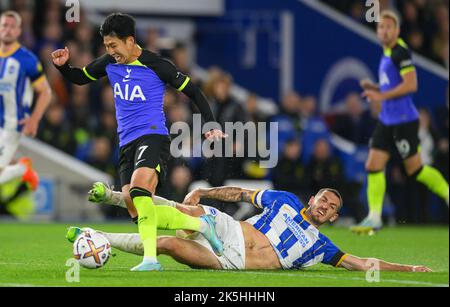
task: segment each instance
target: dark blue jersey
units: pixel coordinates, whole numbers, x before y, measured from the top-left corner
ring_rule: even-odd
[[[379,68],[379,79],[381,92],[387,92],[399,86],[403,81],[403,76],[408,73],[415,70],[415,67],[411,57],[411,53],[403,40],[399,39],[397,45],[391,49],[385,49]],[[382,109],[379,118],[382,123],[386,125],[395,125],[414,121],[418,119],[418,112],[413,102],[412,95],[410,94],[405,96],[387,100],[382,102]]]
[[[118,64],[110,55],[105,55],[87,66],[83,70],[88,78],[94,80],[107,75],[113,89],[116,108],[116,117],[118,125],[118,133],[121,147],[144,135],[151,134],[155,134],[168,135],[168,130],[166,126],[166,120],[163,108],[163,102],[166,82],[170,84],[179,90],[182,90],[184,85],[189,81],[189,77],[185,76],[178,72],[174,66],[168,61],[163,59],[147,50],[143,50],[141,55],[135,62],[128,64]]]
[[[105,54],[82,69],[70,67],[67,63],[63,66],[57,67],[65,77],[74,83],[81,85],[94,81],[107,75],[113,88],[116,110],[116,117],[118,125],[118,133],[121,147],[144,135],[153,134],[168,135],[168,130],[165,124],[166,121],[163,106],[165,87],[168,84],[190,97],[199,109],[206,121],[215,121],[207,100],[198,88],[190,82],[190,78],[179,72],[171,62],[147,50],[142,50],[142,54],[134,62],[127,64],[118,64],[112,56]]]

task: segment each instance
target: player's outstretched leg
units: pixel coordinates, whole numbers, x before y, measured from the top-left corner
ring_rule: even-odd
[[[199,217],[190,216],[172,207],[166,206],[156,206],[157,224],[157,228],[163,230],[188,230],[200,232],[208,241],[216,254],[220,257],[223,253],[223,244],[216,232],[215,219],[212,215],[203,215]],[[66,237],[72,244],[83,231],[95,231],[89,228],[69,227]],[[116,241],[110,243],[114,246],[121,246],[127,250],[127,240],[131,238],[127,238],[121,237],[112,237]],[[138,243],[143,244],[140,239]]]
[[[430,166],[426,165],[422,167],[414,174],[411,176],[419,182],[425,185],[430,190],[441,198],[446,201],[447,207],[449,204],[449,187],[448,183],[442,175],[438,170]]]
[[[199,217],[191,216],[169,206],[157,206],[156,208],[158,229],[175,230],[187,230],[200,232],[208,241],[216,254],[220,257],[223,253],[223,244],[217,234],[215,225],[215,218],[210,215],[203,215]]]
[[[194,241],[168,236],[162,236],[157,238],[157,251],[158,255],[162,254],[170,256],[179,262],[187,265],[193,268],[218,269],[222,268],[218,260],[208,249]],[[112,247],[124,252],[134,254],[140,256],[144,255],[144,248],[139,234],[135,233],[110,233],[88,228],[70,227],[79,229],[75,230],[80,233],[84,231],[92,231],[100,233],[106,237],[110,243]]]

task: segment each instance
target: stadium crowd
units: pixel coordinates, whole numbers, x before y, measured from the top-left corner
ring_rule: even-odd
[[[448,68],[449,68],[449,0],[379,0],[381,10],[386,9],[393,9],[397,11],[402,18],[402,31],[401,35],[412,49],[416,52]],[[367,22],[366,17],[366,12],[365,1],[357,0],[320,0],[331,6],[355,20],[370,27],[374,28],[376,24]]]
[[[212,186],[222,185],[228,179],[267,179],[272,181],[274,188],[293,192],[304,198],[325,185],[342,190],[346,205],[345,213],[359,221],[365,216],[365,198],[362,194],[364,181],[349,177],[340,156],[330,141],[331,135],[335,134],[360,146],[367,146],[376,121],[377,106],[370,108],[362,100],[359,93],[349,93],[346,99],[344,111],[334,114],[318,114],[316,97],[293,93],[286,94],[279,103],[279,113],[270,117],[259,114],[257,106],[257,94],[250,95],[246,101],[236,101],[230,93],[234,78],[218,67],[210,67],[207,81],[201,81],[191,70],[191,59],[188,48],[181,42],[168,49],[161,48],[159,43],[163,34],[157,29],[151,28],[138,34],[141,46],[170,58],[182,72],[191,75],[202,88],[219,123],[242,121],[266,122],[275,121],[279,123],[279,161],[277,166],[269,171],[259,168],[257,159],[235,158],[219,158],[207,159],[190,157],[188,148],[183,148],[183,157],[171,160],[166,186],[157,192],[168,198],[181,201],[193,181],[206,179]],[[67,46],[71,53],[71,64],[81,68],[105,51],[96,26],[89,23],[82,13],[81,23],[68,23],[64,20],[65,10],[60,0],[34,1],[35,6],[29,6],[30,0],[11,1],[10,6],[0,8],[17,10],[23,18],[22,44],[39,55],[54,93],[52,104],[41,124],[38,135],[39,139],[117,178],[118,146],[113,92],[106,78],[86,86],[79,86],[67,83],[51,63],[50,54],[53,50]],[[423,1],[396,1],[405,18],[405,35],[414,49],[442,63],[448,63],[448,18],[442,19],[449,7],[444,10],[439,6],[430,12],[436,12],[435,22],[432,26],[427,20],[430,11]],[[448,213],[433,215],[429,193],[406,176],[398,160],[390,166],[388,171],[392,182],[389,193],[391,200],[397,207],[395,211],[397,221],[414,222],[448,222]],[[448,135],[448,101],[444,111],[421,109],[420,132],[423,159],[438,168],[448,179],[449,175],[448,156],[449,152]],[[173,122],[183,121],[192,125],[193,106],[183,94],[168,88],[165,97],[165,106],[168,128]],[[323,0],[361,20],[360,11],[355,8],[360,1]],[[122,212],[108,207],[105,213],[111,216],[120,216]],[[431,36],[416,29],[424,29],[436,35]],[[443,57],[443,47],[447,48],[447,58]],[[232,205],[224,211],[236,210]],[[447,210],[445,205],[438,210]],[[113,185],[120,186],[118,180]]]

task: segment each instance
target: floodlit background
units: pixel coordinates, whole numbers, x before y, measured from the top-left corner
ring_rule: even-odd
[[[41,123],[37,140],[23,139],[18,156],[31,156],[41,177],[41,186],[35,195],[24,195],[11,204],[0,204],[0,218],[16,218],[11,212],[24,218],[64,221],[69,220],[100,220],[127,219],[127,212],[122,209],[97,207],[87,203],[86,194],[92,182],[102,180],[120,188],[117,174],[118,150],[113,94],[107,79],[81,87],[67,83],[51,63],[50,54],[53,50],[67,46],[71,51],[71,65],[82,67],[105,52],[98,31],[102,20],[111,12],[127,12],[137,19],[139,45],[171,59],[183,73],[189,74],[204,91],[219,122],[279,122],[279,162],[276,168],[267,170],[258,167],[258,159],[235,158],[207,159],[186,157],[171,160],[167,185],[158,190],[158,194],[180,202],[191,188],[199,186],[233,184],[262,188],[274,188],[293,192],[305,200],[322,186],[329,186],[341,189],[345,202],[340,223],[349,224],[359,221],[366,215],[365,179],[364,163],[368,152],[367,144],[375,125],[377,109],[360,98],[359,79],[370,78],[376,82],[378,65],[382,52],[373,30],[376,25],[365,22],[366,8],[362,0],[140,0],[117,1],[111,0],[80,0],[80,22],[66,22],[66,13],[71,7],[65,1],[53,0],[30,1],[24,0],[1,0],[0,10],[15,9],[24,19],[21,43],[40,57],[54,93],[52,104]],[[448,138],[449,112],[448,107],[449,1],[404,0],[380,1],[381,8],[393,8],[401,14],[403,21],[402,36],[413,50],[419,77],[419,91],[415,96],[415,102],[420,111],[420,133],[423,161],[439,169],[448,180]],[[388,223],[448,223],[448,207],[416,182],[407,178],[397,158],[388,167],[388,194],[383,214]],[[165,104],[168,125],[178,121],[192,122],[193,107],[186,97],[171,89],[166,89]],[[213,204],[238,218],[245,218],[253,213],[248,206]],[[17,183],[0,187],[0,198],[5,199],[13,193]]]

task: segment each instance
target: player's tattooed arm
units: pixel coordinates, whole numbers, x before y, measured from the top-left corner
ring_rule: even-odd
[[[188,194],[185,198],[184,201],[185,204],[193,205],[197,205],[202,197],[203,198],[214,199],[227,202],[243,202],[252,203],[252,197],[255,193],[255,190],[239,188],[240,187],[217,187],[215,188],[201,189],[197,189]]]

